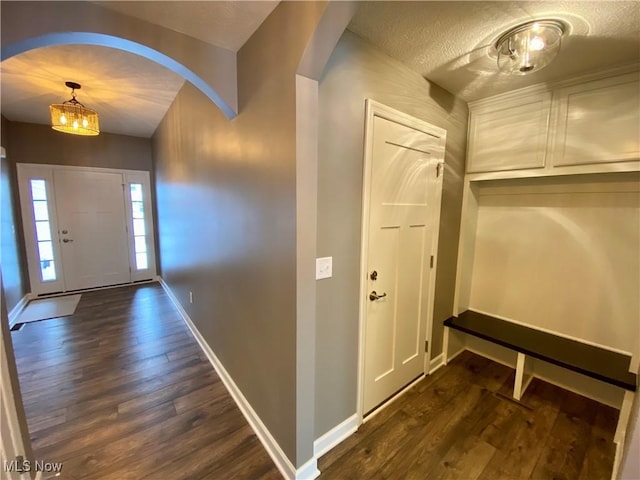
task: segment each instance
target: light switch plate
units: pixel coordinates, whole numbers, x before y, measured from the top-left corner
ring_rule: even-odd
[[[316,280],[328,278],[332,278],[332,257],[323,257],[316,259]]]

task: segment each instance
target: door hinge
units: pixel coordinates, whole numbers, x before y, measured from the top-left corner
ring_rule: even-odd
[[[425,341],[425,352],[428,352],[428,341]]]
[[[433,268],[434,266],[434,257],[435,256],[431,255],[430,260],[430,268]]]

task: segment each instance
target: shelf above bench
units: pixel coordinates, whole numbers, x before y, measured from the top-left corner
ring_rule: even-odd
[[[630,391],[635,393],[637,386],[637,376],[629,371],[631,357],[626,355],[576,341],[476,312],[468,310],[455,317],[451,317],[443,322],[445,326],[502,346],[531,357],[536,358]]]

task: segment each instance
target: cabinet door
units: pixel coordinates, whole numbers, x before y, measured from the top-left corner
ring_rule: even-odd
[[[543,92],[524,96],[507,102],[494,103],[473,108],[470,114],[469,135],[469,149],[467,157],[467,172],[471,173],[540,168],[544,167],[551,99],[551,93]]]
[[[558,90],[557,95],[557,115],[556,130],[552,144],[552,163],[554,167],[630,161],[640,159],[640,85],[638,72],[602,80],[595,81]]]

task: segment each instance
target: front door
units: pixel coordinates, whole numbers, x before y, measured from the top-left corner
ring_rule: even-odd
[[[31,164],[17,164],[17,171],[31,293],[41,295],[148,280],[154,279],[156,273],[153,217],[149,173],[141,171]]]
[[[56,170],[54,174],[55,191],[61,242],[60,246],[67,290],[76,290],[131,282],[125,208],[124,183],[122,174],[90,171]]]
[[[444,155],[444,135],[430,133],[375,115],[372,122],[373,132],[369,161],[370,180],[368,187],[368,240],[366,247],[366,305],[364,313],[364,376],[363,413],[368,413],[425,372],[426,323],[430,317],[433,286],[431,271],[439,222],[440,199],[442,184],[440,172]]]

